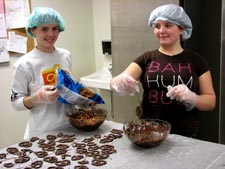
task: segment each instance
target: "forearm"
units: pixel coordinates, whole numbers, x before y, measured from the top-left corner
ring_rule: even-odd
[[[214,109],[216,104],[216,99],[215,95],[211,94],[204,94],[202,95],[197,95],[196,104],[196,106],[195,106],[198,110],[205,111],[210,111]]]
[[[33,99],[31,97],[33,96],[26,96],[25,98],[24,96],[23,102],[24,106],[29,109],[31,109],[33,106],[33,102],[31,100]]]

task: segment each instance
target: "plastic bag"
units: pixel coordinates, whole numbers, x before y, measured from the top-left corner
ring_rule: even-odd
[[[72,77],[63,70],[58,68],[57,73],[58,78],[56,88],[58,88],[59,92],[59,96],[58,101],[67,104],[78,104],[82,105],[91,104],[103,104],[105,103],[101,96],[91,90],[72,78]]]

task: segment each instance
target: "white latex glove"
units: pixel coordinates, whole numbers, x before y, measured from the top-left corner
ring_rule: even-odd
[[[57,101],[58,97],[59,94],[58,89],[54,88],[56,87],[52,85],[46,85],[42,87],[36,92],[36,93],[31,96],[31,102],[34,104],[45,103],[49,104]]]
[[[111,84],[111,89],[120,95],[125,95],[127,94],[131,96],[134,96],[135,92],[139,92],[138,82],[130,75],[126,73],[123,73],[118,76],[112,79]]]
[[[190,90],[189,89],[186,85],[182,84],[178,85],[173,87],[169,86],[168,87],[167,97],[170,97],[171,100],[175,99],[180,102],[184,104],[186,108],[187,112],[188,111],[192,110],[195,106],[196,105],[197,95],[193,92]]]

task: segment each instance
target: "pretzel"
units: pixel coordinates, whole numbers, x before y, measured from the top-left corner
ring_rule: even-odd
[[[29,149],[23,149],[19,150],[23,153],[26,153],[24,154],[29,153],[29,154],[34,152],[32,151],[34,150]]]
[[[26,156],[22,156],[17,159],[15,159],[15,163],[24,163],[30,160],[30,157]]]
[[[87,142],[87,146],[92,147],[92,146],[96,146],[97,144],[93,142],[89,142],[88,144]]]
[[[111,132],[115,134],[122,134],[124,132],[122,130],[116,129],[112,129]]]
[[[69,143],[74,141],[76,139],[74,138],[63,138],[57,141],[60,143]]]
[[[42,160],[49,163],[55,163],[58,159],[54,156],[50,156],[52,157],[46,157]]]
[[[60,155],[68,153],[67,152],[67,150],[65,149],[57,149],[55,152],[56,155]]]
[[[99,146],[91,146],[87,149],[90,151],[94,151],[100,148],[99,147]]]
[[[114,141],[113,140],[113,138],[109,137],[104,137],[106,138],[102,138],[100,141],[100,143],[106,143]]]
[[[42,158],[46,157],[48,154],[46,151],[37,151],[39,152],[34,152],[34,153],[37,157]]]
[[[43,161],[39,160],[37,161],[35,161],[31,163],[31,167],[37,169],[41,168],[43,164]]]
[[[7,168],[10,168],[14,166],[14,164],[12,163],[5,163],[3,166]]]
[[[55,147],[53,146],[45,146],[47,147],[42,147],[42,150],[45,151],[52,151],[50,152],[55,151]]]
[[[78,164],[89,164],[89,161],[88,161],[84,159],[85,160],[78,161]]]
[[[100,154],[100,152],[98,151],[90,151],[86,153],[86,156],[90,157],[94,157]]]
[[[61,132],[60,131],[57,135],[57,137],[63,137],[65,135]]]
[[[87,88],[80,88],[79,90],[79,94],[89,99],[93,98],[95,94],[94,92]]]
[[[45,143],[46,140],[44,139],[39,139],[38,144],[42,144]]]
[[[92,165],[97,166],[101,166],[107,164],[107,162],[103,160],[93,159],[92,161]]]
[[[0,159],[5,159],[6,157],[6,153],[1,153],[0,155]]]
[[[82,155],[75,155],[71,157],[71,160],[74,161],[80,160],[85,157]]]
[[[47,137],[47,140],[55,140],[57,137],[54,135],[47,135],[46,139]]]
[[[107,159],[109,156],[109,154],[101,153],[103,154],[96,155],[95,154],[94,159],[98,160]]]
[[[32,142],[34,142],[38,140],[40,139],[37,137],[33,137],[29,140]]]
[[[70,165],[71,161],[70,163],[70,160],[63,160],[61,161],[56,161],[55,164],[57,166],[62,167]]]
[[[72,145],[72,147],[83,148],[87,146],[83,143],[78,143],[74,142]]]
[[[101,135],[100,134],[96,134],[95,133],[94,138],[100,139],[101,137]]]
[[[87,143],[89,143],[93,141],[95,139],[92,137],[88,137],[90,138],[86,138],[82,140],[82,142]]]
[[[76,119],[85,120],[92,118],[96,117],[95,116],[91,110],[85,110],[84,112],[79,115],[78,115]]]
[[[7,152],[11,154],[17,154],[19,152],[18,148],[14,147],[9,147],[8,149],[7,147]]]
[[[86,166],[82,165],[78,166],[75,166],[74,169],[90,169]]]
[[[69,148],[69,145],[63,144],[58,144],[56,147],[60,149],[65,149]]]
[[[46,169],[64,169],[62,167],[52,166],[51,166]]]
[[[85,148],[77,148],[76,151],[78,154],[85,154],[87,151],[87,149]]]

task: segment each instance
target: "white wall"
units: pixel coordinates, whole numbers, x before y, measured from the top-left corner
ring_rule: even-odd
[[[93,17],[94,35],[94,42],[95,48],[94,46],[95,52],[95,62],[96,70],[98,70],[102,68],[104,59],[105,56],[103,55],[102,50],[101,41],[104,40],[111,40],[111,33],[110,14],[110,0],[93,0]]]
[[[101,40],[110,39],[110,33],[109,0],[39,0],[31,0],[31,4],[32,8],[39,6],[49,6],[56,9],[63,17],[66,22],[66,27],[65,31],[61,33],[58,41],[55,46],[57,46],[65,48],[71,51],[72,57],[72,76],[79,80],[80,77],[90,74],[102,67],[103,63],[104,57],[101,53]],[[10,62],[6,63],[0,64],[0,77],[2,78],[0,88],[0,99],[1,103],[0,120],[0,148],[2,148],[17,143],[22,140],[27,120],[29,113],[26,111],[17,112],[12,109],[10,101],[10,96],[12,76],[12,66],[20,55],[18,54],[10,55]]]

